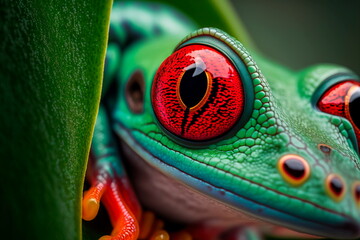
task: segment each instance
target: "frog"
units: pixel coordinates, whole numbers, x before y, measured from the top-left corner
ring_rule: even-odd
[[[97,216],[100,204],[105,204],[113,229],[112,233],[100,239],[142,239],[143,221],[146,215],[142,208],[150,209],[163,217],[192,227],[194,239],[224,239],[231,230],[248,234],[248,239],[252,239],[246,229],[288,229],[313,236],[347,239],[360,237],[360,163],[359,158],[360,136],[360,81],[357,75],[345,67],[332,64],[318,64],[296,72],[270,60],[254,49],[247,48],[239,41],[220,29],[210,27],[200,28],[194,22],[178,11],[166,5],[148,3],[116,2],[112,8],[102,96],[94,131],[87,172],[90,188],[84,192],[82,203],[82,217],[89,221]],[[157,239],[166,239],[163,230]]]

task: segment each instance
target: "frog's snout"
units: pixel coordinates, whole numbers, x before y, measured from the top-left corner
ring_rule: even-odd
[[[309,163],[302,157],[298,155],[294,154],[287,154],[280,158],[277,164],[278,171],[285,181],[294,186],[299,186],[306,182],[309,178],[311,173],[311,169]],[[360,209],[360,181],[354,181],[352,186],[347,186],[342,176],[334,173],[329,173],[324,181],[324,187],[328,196],[336,202],[340,202],[344,197],[347,192],[351,193],[356,204]],[[331,148],[325,145],[319,145],[319,148],[323,153],[328,154],[331,152]]]
[[[280,157],[277,163],[277,168],[284,181],[295,187],[299,187],[307,182],[311,177],[312,171],[310,163],[303,157],[296,154],[287,154]],[[345,197],[347,195],[351,194],[351,198],[354,200],[356,207],[360,210],[360,181],[355,181],[352,183],[348,183],[343,179],[347,176],[329,172],[323,180],[324,190],[327,196],[335,202],[340,203]],[[346,216],[344,221],[338,224],[334,224],[331,228],[323,232],[317,233],[325,236],[327,231],[331,231],[333,236],[344,238],[346,234],[347,238],[360,237],[360,222],[351,216]],[[326,155],[330,154],[332,148],[326,145],[321,144],[317,148]],[[327,208],[319,204],[314,204],[319,206],[323,209]],[[336,212],[331,209],[327,209],[326,211]],[[342,232],[338,230],[342,228]],[[340,212],[338,214],[342,215]]]

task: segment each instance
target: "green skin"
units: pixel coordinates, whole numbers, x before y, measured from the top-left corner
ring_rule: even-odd
[[[190,188],[237,210],[260,219],[303,232],[322,236],[348,238],[357,237],[359,233],[360,217],[359,207],[354,200],[352,185],[355,181],[360,180],[359,159],[354,131],[350,122],[345,119],[320,112],[315,105],[320,96],[331,84],[346,79],[358,79],[352,72],[345,68],[333,65],[318,65],[299,72],[295,72],[268,60],[252,51],[245,50],[241,43],[219,30],[215,29],[199,30],[193,34],[201,36],[205,30],[209,38],[226,38],[225,43],[232,48],[246,66],[243,70],[245,75],[249,76],[254,99],[248,102],[248,117],[238,128],[215,142],[198,145],[176,139],[165,132],[158,122],[154,114],[151,101],[151,90],[153,78],[159,66],[174,50],[182,38],[197,28],[190,23],[174,18],[169,9],[164,8],[165,16],[175,22],[176,34],[167,31],[166,24],[161,25],[161,34],[154,34],[149,31],[150,27],[139,24],[133,19],[126,19],[131,27],[142,33],[142,39],[125,48],[115,39],[127,35],[126,29],[117,26],[120,11],[134,11],[131,6],[115,6],[111,21],[110,39],[105,72],[104,94],[94,135],[92,151],[95,156],[108,151],[106,144],[115,140],[111,135],[110,127],[128,148],[151,166],[167,176],[181,182]],[[295,186],[286,181],[279,171],[277,165],[280,158],[288,154],[299,155],[307,161],[310,167],[310,176],[301,186]],[[144,107],[142,113],[135,113],[130,109],[126,96],[126,85],[135,71],[140,71],[144,77]],[[338,202],[331,198],[325,188],[326,177],[332,173],[340,175],[344,180],[346,187],[344,198]],[[101,159],[114,165],[119,176],[125,174],[120,159]],[[331,146],[332,151],[327,162],[325,154],[318,148],[319,143]],[[117,79],[117,94],[107,93],[113,78]],[[141,11],[148,11],[151,16],[151,8],[145,7]],[[194,37],[193,42],[201,41]]]

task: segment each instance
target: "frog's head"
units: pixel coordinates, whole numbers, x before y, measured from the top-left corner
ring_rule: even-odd
[[[136,112],[125,98],[117,113],[121,118],[121,125],[131,130],[121,131],[135,150],[142,148],[147,154],[142,154],[150,163],[158,165],[164,171],[197,189],[249,214],[301,231],[318,235],[336,237],[358,237],[360,232],[360,176],[358,146],[360,139],[360,84],[356,76],[346,69],[334,66],[323,65],[307,69],[299,73],[293,73],[258,57],[259,66],[241,44],[220,30],[205,28],[190,34],[161,65],[154,76],[156,69],[147,70],[141,63],[133,68],[133,73],[137,69],[141,69],[144,80],[144,110]],[[124,82],[123,89],[128,89],[129,82]],[[135,82],[140,78],[138,73]]]

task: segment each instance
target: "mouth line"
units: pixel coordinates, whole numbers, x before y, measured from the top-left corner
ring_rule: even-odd
[[[118,123],[121,131],[126,133],[127,137],[125,141],[135,152],[139,153],[140,150],[148,155],[165,166],[165,168],[175,170],[182,174],[180,176],[186,176],[194,180],[199,181],[213,188],[218,190],[218,192],[224,192],[245,200],[269,210],[300,220],[304,222],[322,226],[333,233],[334,229],[342,223],[345,226],[352,227],[357,225],[355,219],[345,214],[324,207],[313,202],[290,195],[285,194],[274,189],[265,186],[261,184],[239,176],[207,164],[196,160],[177,151],[171,150],[178,154],[204,165],[230,175],[243,181],[247,182],[251,185],[255,185],[266,190],[285,197],[289,199],[293,199],[312,206],[312,207],[336,216],[341,217],[344,221],[339,221],[337,225],[331,224],[323,221],[319,221],[299,215],[294,215],[293,213],[277,208],[271,206],[267,204],[242,195],[236,192],[212,184],[188,173],[176,167],[161,160],[146,149],[133,137],[130,131],[122,126],[122,124]],[[244,210],[240,204],[232,204],[226,203],[231,207],[235,207],[252,215],[263,218],[260,214],[255,211]],[[300,229],[297,225],[286,223],[281,218],[274,222],[287,224],[291,228]],[[207,191],[207,193],[220,201],[219,197]],[[131,130],[139,133],[148,138],[148,136],[141,132],[135,129]],[[352,234],[351,236],[359,236],[359,226],[356,231],[356,235]],[[265,217],[264,217],[268,222],[273,220]],[[191,187],[194,184],[188,183]],[[325,231],[322,234],[316,233],[320,235],[324,235]],[[129,144],[129,140],[134,144]],[[338,227],[335,231],[339,231]],[[159,142],[158,142],[165,147],[167,147]],[[148,160],[144,160],[150,162],[148,157]],[[155,141],[157,140],[153,139],[151,140]],[[346,230],[343,227],[342,230]]]

